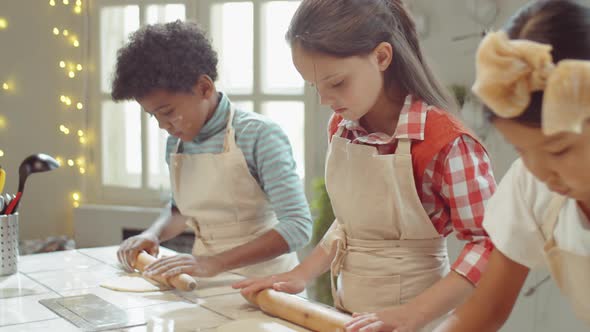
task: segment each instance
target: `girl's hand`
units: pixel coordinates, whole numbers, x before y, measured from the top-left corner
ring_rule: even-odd
[[[406,305],[399,305],[401,306],[392,307],[381,310],[375,313],[353,313],[353,320],[345,324],[346,332],[412,332],[419,331],[425,324],[418,311],[411,309]]]
[[[194,256],[190,254],[180,254],[178,255],[161,258],[145,267],[143,274],[148,278],[155,275],[160,275],[165,278],[169,278],[179,274],[184,273],[194,276],[203,277],[212,277],[224,271],[222,265],[214,256]]]
[[[304,278],[295,272],[290,271],[288,272],[279,274],[261,278],[243,280],[232,285],[233,289],[240,289],[243,296],[249,299],[255,294],[264,289],[271,288],[277,291],[293,294],[299,293],[303,291],[307,282]]]

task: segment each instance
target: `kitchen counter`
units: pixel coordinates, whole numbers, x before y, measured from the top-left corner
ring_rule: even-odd
[[[241,297],[240,293],[230,287],[231,283],[243,279],[238,274],[225,273],[213,278],[197,278],[197,289],[191,292],[183,292],[174,290],[143,293],[119,292],[99,287],[100,282],[122,275],[123,271],[116,259],[117,246],[92,248],[23,256],[19,259],[19,272],[13,275],[0,277],[0,331],[80,331],[77,327],[39,303],[38,300],[85,294],[94,294],[124,310],[132,321],[146,321],[143,325],[116,331],[189,331],[214,332],[217,327],[236,319],[268,317]],[[308,331],[284,321],[274,318],[274,320],[297,331]],[[168,255],[176,253],[165,248],[161,248],[161,254]]]

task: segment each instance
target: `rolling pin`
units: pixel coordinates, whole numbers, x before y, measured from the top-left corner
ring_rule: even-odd
[[[165,285],[169,285],[177,289],[184,291],[190,291],[196,289],[196,282],[193,277],[187,274],[183,273],[167,279],[161,276],[152,276],[149,278],[158,282]],[[136,259],[134,267],[141,272],[143,272],[146,266],[155,261],[157,259],[145,252],[141,252]]]
[[[271,315],[299,325],[308,329],[319,332],[345,332],[344,324],[353,319],[349,315],[339,312],[332,308],[316,303],[311,302],[307,300],[297,296],[269,289],[265,289],[247,300],[258,307],[263,311]]]

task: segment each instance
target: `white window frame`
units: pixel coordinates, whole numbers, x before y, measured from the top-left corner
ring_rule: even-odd
[[[147,133],[148,117],[142,113],[141,121],[142,135],[142,188],[133,188],[109,186],[103,185],[101,125],[101,113],[102,102],[110,99],[110,94],[101,92],[100,81],[100,12],[103,7],[134,5],[139,6],[140,24],[144,24],[146,7],[150,5],[184,4],[186,9],[186,20],[197,21],[207,32],[211,30],[210,14],[212,6],[217,4],[241,2],[251,2],[253,6],[254,43],[253,48],[253,92],[248,94],[228,94],[229,98],[234,102],[247,101],[252,102],[254,111],[260,112],[264,102],[275,101],[295,101],[304,103],[304,122],[305,176],[304,183],[307,196],[312,197],[312,179],[323,175],[324,162],[326,146],[326,126],[329,112],[320,110],[316,92],[306,84],[302,95],[270,94],[263,92],[261,82],[262,66],[261,43],[262,29],[261,18],[263,4],[274,0],[147,0],[92,0],[87,2],[89,7],[90,43],[89,61],[91,69],[89,76],[89,127],[95,138],[88,145],[88,159],[94,167],[94,176],[88,176],[86,186],[87,203],[144,206],[159,206],[168,201],[170,196],[168,192],[148,188]]]

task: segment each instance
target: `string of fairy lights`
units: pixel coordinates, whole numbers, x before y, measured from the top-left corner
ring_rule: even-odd
[[[67,80],[80,79],[84,68],[82,64],[76,61],[63,59],[56,64],[64,74]],[[63,38],[69,47],[76,49],[80,48],[80,44],[79,37],[73,32],[65,28],[56,27],[52,28],[51,33],[57,38]],[[84,156],[72,157],[58,156],[54,157],[62,166],[66,165],[77,170],[82,175],[87,172],[86,160]],[[84,146],[89,142],[84,129],[75,129],[71,126],[64,124],[59,124],[59,134],[75,138],[78,144]],[[58,96],[64,111],[69,111],[80,112],[84,110],[83,98],[77,98],[63,94]],[[83,11],[83,7],[82,0],[71,1],[69,0],[49,0],[49,6],[54,7],[62,5],[71,8],[74,15],[81,15]],[[13,93],[17,93],[19,90],[13,80],[0,78],[0,92],[7,95]],[[81,200],[81,193],[77,191],[68,194],[72,204],[75,208],[79,207]],[[9,23],[6,18],[0,17],[0,31],[8,29]],[[0,130],[4,130],[7,126],[8,121],[5,116],[0,115]],[[0,157],[4,156],[5,152],[0,149]]]
[[[67,79],[76,79],[80,77],[84,68],[82,64],[76,61],[64,59],[59,61],[57,65]],[[52,28],[52,34],[57,38],[63,38],[69,46],[76,49],[81,47],[78,35],[74,32],[57,26]],[[77,111],[79,112],[84,110],[84,105],[80,98],[76,98],[65,94],[60,94],[58,97],[62,106],[65,111]],[[80,156],[75,158],[71,157],[56,156],[56,160],[62,165],[67,165],[68,167],[77,168],[78,172],[83,175],[86,173],[86,161],[84,157]],[[62,135],[74,137],[81,145],[87,144],[87,138],[84,129],[75,129],[71,126],[64,124],[59,124],[59,131]],[[68,7],[72,7],[72,10],[75,15],[81,15],[83,10],[82,5],[82,0],[77,0],[71,4],[69,0],[49,0],[49,6],[54,7],[61,5]],[[70,195],[72,204],[75,208],[79,207],[81,200],[81,196],[80,192],[72,192]]]
[[[1,80],[1,91],[5,93],[6,93],[11,90],[11,86],[14,84],[7,80]],[[7,124],[7,120],[5,116],[1,114],[0,115],[0,130],[4,130],[6,128]],[[0,18],[0,31],[5,30],[8,28],[8,23],[6,19],[1,17]],[[0,157],[4,157],[4,152],[1,148],[0,151]]]

